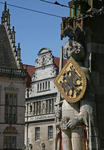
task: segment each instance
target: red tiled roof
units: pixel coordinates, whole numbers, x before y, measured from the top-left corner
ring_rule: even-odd
[[[59,69],[59,66],[60,58],[58,57],[54,57],[54,62]],[[63,60],[63,65],[65,65],[67,61],[68,60]]]
[[[35,70],[35,66],[23,64],[24,69],[27,69],[27,71],[30,77],[32,77],[33,74]]]
[[[35,70],[35,66],[23,64],[24,69],[27,69],[28,75],[26,85],[28,87],[30,87],[31,83],[32,79],[31,81],[32,77],[32,76]]]

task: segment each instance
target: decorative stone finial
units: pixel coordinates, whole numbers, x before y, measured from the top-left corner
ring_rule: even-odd
[[[20,43],[18,43],[17,52],[17,56],[18,60],[21,60],[21,52]]]
[[[15,43],[15,29],[13,25],[12,30],[12,42]]]
[[[5,12],[7,9],[7,3],[5,1],[4,10]]]
[[[4,7],[4,11],[2,13],[1,22],[2,24],[7,23],[8,26],[10,26],[10,19],[9,8],[7,11],[7,3],[5,1]]]

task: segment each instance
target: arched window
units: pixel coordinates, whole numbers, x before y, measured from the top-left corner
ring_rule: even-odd
[[[45,145],[46,144],[42,143],[42,150],[45,150]]]
[[[12,149],[10,150],[15,149],[16,149],[16,141],[17,131],[15,127],[9,126],[11,127],[8,127],[4,130],[3,135],[4,135],[3,140],[3,145],[4,149]]]

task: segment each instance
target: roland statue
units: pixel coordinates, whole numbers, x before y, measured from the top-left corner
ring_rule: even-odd
[[[63,95],[61,97],[61,104],[59,109],[56,109],[57,119],[58,117],[59,122],[57,122],[57,129],[56,146],[56,150],[91,150],[95,149],[98,150],[98,143],[97,134],[95,117],[96,113],[94,97],[94,92],[90,76],[91,72],[89,71],[89,67],[87,67],[85,66],[85,62],[86,54],[85,49],[81,44],[76,41],[72,40],[67,40],[65,45],[64,48],[64,57],[66,57],[69,61],[70,57],[72,57],[78,65],[84,74],[86,78],[86,89],[81,99],[76,102],[71,102],[67,101]],[[75,89],[72,90],[75,92]],[[66,80],[68,83],[67,79],[66,77]],[[63,86],[62,86],[63,88],[65,87]],[[61,86],[61,81],[60,84]]]

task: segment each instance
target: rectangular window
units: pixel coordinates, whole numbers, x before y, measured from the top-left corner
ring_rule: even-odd
[[[46,113],[49,113],[49,100],[46,100]]]
[[[32,104],[30,104],[30,112],[32,112]]]
[[[49,113],[52,113],[52,100],[50,98],[49,103]]]
[[[40,92],[42,89],[42,84],[40,82]]]
[[[36,110],[36,115],[38,115],[38,102],[36,102],[36,109],[35,112]]]
[[[54,114],[54,99],[52,99],[52,111]]]
[[[45,83],[45,88],[47,91],[47,80]]]
[[[36,114],[36,103],[34,101],[34,114]]]
[[[48,139],[52,139],[53,137],[53,126],[48,126]]]
[[[39,82],[37,85],[37,93],[39,90]]]
[[[44,81],[43,84],[43,90],[45,90],[44,85]]]
[[[43,81],[45,82],[37,83],[37,92],[43,92],[47,90],[50,90],[50,81]]]
[[[35,130],[35,140],[39,140],[40,138],[40,127],[36,127]]]
[[[49,113],[53,113],[54,111],[54,99],[48,99],[50,100],[46,100],[46,113],[48,114]]]
[[[5,122],[7,123],[11,123],[15,124],[17,121],[17,94],[6,93],[5,98]]]
[[[34,115],[39,115],[43,112],[41,112],[42,110],[41,105],[41,101],[37,101],[39,102],[34,102]]]
[[[41,113],[41,102],[39,100],[38,104],[38,108],[39,110],[38,111],[40,115]]]
[[[48,81],[48,90],[50,90],[50,81]]]
[[[15,149],[16,147],[16,136],[4,136],[4,149]]]

